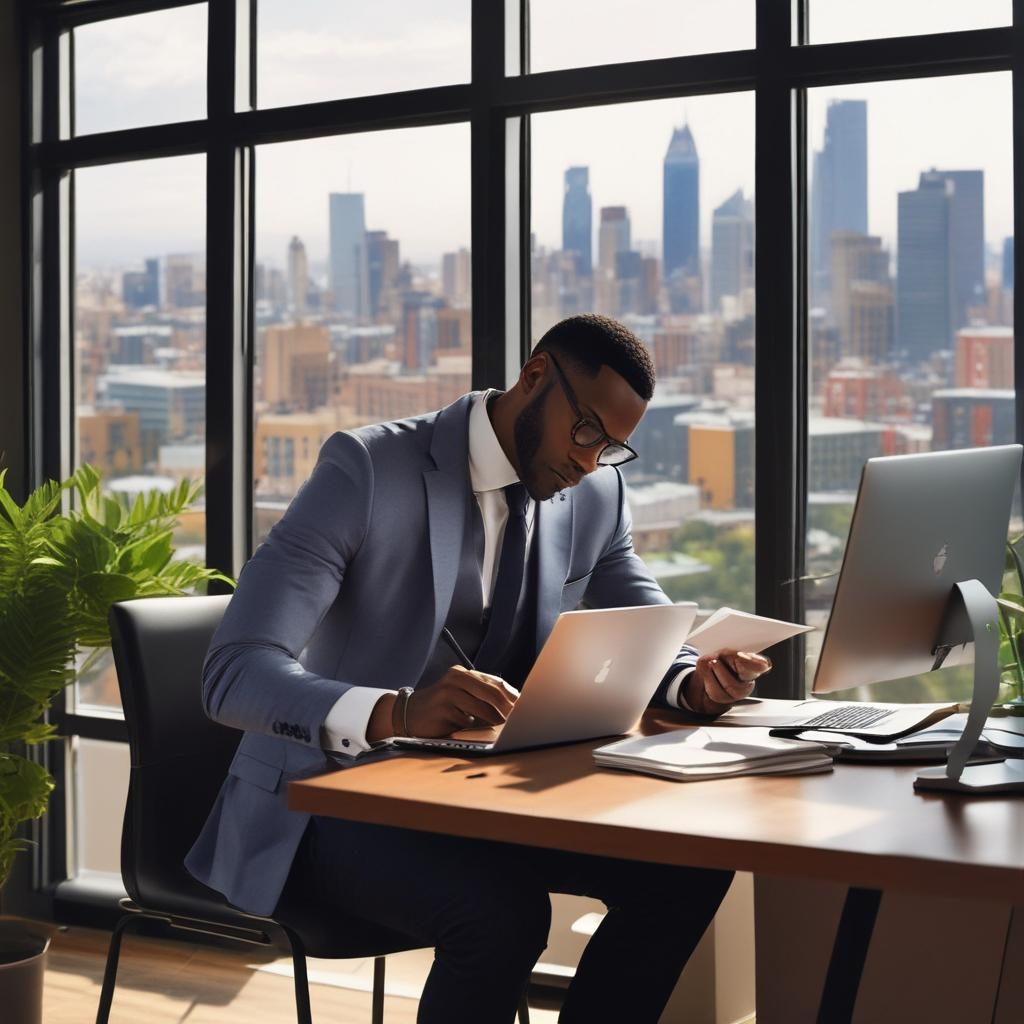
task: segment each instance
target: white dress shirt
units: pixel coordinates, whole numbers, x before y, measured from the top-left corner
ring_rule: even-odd
[[[487,400],[494,392],[482,392],[474,401],[469,415],[469,470],[471,487],[481,513],[484,532],[484,549],[481,581],[483,604],[486,609],[491,603],[501,546],[508,517],[508,507],[503,491],[506,486],[519,482],[519,477],[500,445],[487,412]],[[366,730],[374,707],[383,694],[397,691],[372,687],[352,686],[332,707],[324,721],[322,743],[326,749],[353,756],[373,746],[366,738]],[[682,670],[670,685],[667,696],[670,703],[690,710],[681,697],[681,683],[693,669]],[[528,499],[526,510],[529,546],[533,538],[536,502]]]

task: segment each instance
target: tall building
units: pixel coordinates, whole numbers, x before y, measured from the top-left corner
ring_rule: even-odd
[[[155,259],[147,259],[144,264],[145,268],[142,272],[126,272],[122,279],[122,297],[125,306],[130,309],[140,309],[146,307],[158,308],[160,303],[159,290],[159,261]]]
[[[589,168],[585,166],[570,167],[565,171],[562,222],[562,250],[575,254],[577,275],[590,276],[592,272],[592,201],[589,189]]]
[[[984,172],[980,170],[936,171],[953,185],[950,209],[950,240],[953,330],[965,326],[970,320],[969,308],[986,305],[984,234]]]
[[[667,282],[679,274],[686,277],[700,277],[699,224],[699,159],[694,139],[688,124],[674,130],[663,164],[663,274]]]
[[[1012,389],[955,388],[934,391],[932,398],[933,433],[932,450],[959,449],[1013,443],[1015,439],[1015,395]]]
[[[863,235],[868,233],[867,195],[868,187],[867,162],[867,103],[863,100],[833,100],[827,108],[823,148],[813,155],[811,193],[810,259],[812,299],[815,305],[828,304],[831,240],[834,231],[851,231]]]
[[[389,239],[386,231],[367,231],[366,238],[368,273],[368,286],[369,316],[374,319],[382,318],[397,319],[400,314],[397,299],[397,281],[400,269],[400,248],[398,239]]]
[[[954,327],[951,240],[951,207],[954,184],[939,172],[922,172],[917,190],[898,193],[897,290],[897,347],[911,363],[921,363],[937,350],[951,348]]]
[[[442,254],[442,292],[449,304],[458,308],[469,308],[471,300],[471,255],[469,249],[461,248],[456,252]]]
[[[889,254],[882,246],[881,238],[848,231],[836,231],[831,238],[831,320],[838,329],[840,351],[843,356],[855,356],[875,364],[888,358],[891,345],[893,299],[889,271]]]
[[[301,320],[305,313],[307,299],[309,287],[309,277],[307,253],[304,245],[298,236],[293,236],[288,249],[288,283],[291,306],[296,320]]]
[[[1014,292],[1014,239],[1012,236],[1004,239],[1002,254],[1002,286],[1004,290],[1010,293]]]
[[[364,196],[360,193],[331,193],[329,197],[330,271],[330,287],[333,294],[334,311],[355,319],[368,318],[370,314],[369,279],[365,223]]]
[[[712,218],[712,238],[710,299],[712,312],[720,312],[721,298],[728,296],[740,297],[745,290],[754,287],[754,217],[753,202],[744,198],[741,188],[714,210]]]
[[[631,250],[631,225],[627,208],[622,206],[601,207],[598,237],[598,271],[595,283],[595,303],[599,312],[614,316],[619,315],[618,300],[617,255]]]

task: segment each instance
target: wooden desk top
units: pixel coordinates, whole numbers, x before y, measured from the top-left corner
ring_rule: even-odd
[[[1024,905],[1024,799],[1017,797],[973,797],[914,793],[912,783],[919,766],[839,764],[832,773],[803,776],[752,776],[686,783],[594,767],[590,751],[604,741],[591,742],[478,759],[413,753],[289,784],[290,808],[373,823],[663,863],[736,869],[768,875],[816,878],[878,888],[911,890]],[[647,712],[644,732],[660,731],[680,721],[669,712]]]

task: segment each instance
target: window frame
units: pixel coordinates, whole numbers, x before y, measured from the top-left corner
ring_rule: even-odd
[[[78,168],[154,157],[201,153],[206,156],[207,393],[222,397],[207,409],[206,470],[208,564],[235,575],[252,547],[252,372],[254,241],[254,147],[258,144],[406,127],[468,122],[471,135],[472,382],[474,387],[506,386],[530,350],[530,113],[653,99],[751,90],[755,101],[755,196],[755,230],[755,396],[755,528],[756,610],[763,615],[800,620],[806,525],[807,388],[807,91],[810,87],[1010,70],[1015,110],[1024,110],[1024,0],[1014,0],[1012,27],[806,46],[810,0],[757,0],[755,49],[529,73],[529,0],[471,0],[471,82],[267,109],[256,108],[256,0],[208,0],[207,115],[205,119],[61,138],[62,110],[72,119],[74,95],[67,68],[70,30],[90,22],[195,4],[196,0],[20,0],[23,70],[24,315],[28,334],[23,384],[29,408],[24,439],[28,484],[68,474],[74,459],[70,390],[73,326],[73,191],[70,172]],[[49,893],[64,919],[96,923],[113,910],[114,896],[68,877],[71,786],[57,786],[48,815],[31,830],[39,845],[29,878],[15,883],[23,895]],[[52,716],[62,735],[127,742],[124,722],[114,716],[73,713],[56,706]],[[803,693],[803,644],[794,640],[780,656],[764,692],[775,697]],[[1013,124],[1015,236],[1024,238],[1024,120]],[[50,745],[40,755],[59,779],[64,777],[67,741]],[[1015,388],[1024,396],[1024,339],[1015,339]],[[1015,260],[1015,321],[1024,272]],[[1016,434],[1024,438],[1024,409],[1017,403]]]

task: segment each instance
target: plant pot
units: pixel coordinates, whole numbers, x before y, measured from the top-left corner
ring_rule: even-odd
[[[41,1024],[44,969],[52,928],[42,923],[21,918],[3,917],[0,921],[0,1005],[5,1024]]]

